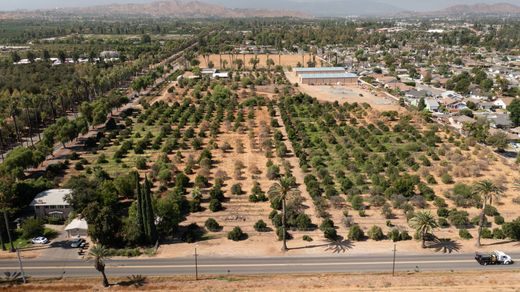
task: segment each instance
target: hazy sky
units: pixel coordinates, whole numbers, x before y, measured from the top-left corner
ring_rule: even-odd
[[[87,6],[103,4],[120,3],[139,3],[152,2],[152,0],[65,0],[0,0],[0,11],[20,9],[50,9],[58,7],[83,6]],[[456,4],[492,3],[508,2],[520,6],[520,0],[435,0],[431,1],[427,0],[374,0],[373,2],[387,3],[398,7],[410,10],[431,10],[444,8]],[[204,2],[220,4],[231,7],[247,8],[267,8],[262,6],[263,1],[253,0],[198,0]],[[325,2],[333,0],[292,0],[295,2],[299,1],[304,2]],[[350,0],[338,0],[348,2]]]

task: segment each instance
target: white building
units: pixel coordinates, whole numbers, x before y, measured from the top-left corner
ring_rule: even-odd
[[[70,189],[50,189],[40,193],[36,195],[32,202],[31,201],[30,206],[34,208],[35,215],[40,218],[54,217],[58,219],[66,219],[72,210],[72,208],[66,200],[66,196],[70,195],[73,191]]]

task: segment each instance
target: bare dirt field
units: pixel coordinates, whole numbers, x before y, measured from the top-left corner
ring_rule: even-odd
[[[316,98],[321,101],[328,102],[333,102],[337,101],[341,103],[347,102],[352,103],[354,102],[361,103],[367,102],[373,108],[380,111],[388,111],[393,110],[397,111],[401,109],[396,101],[384,95],[362,88],[355,84],[351,85],[336,85],[332,86],[328,85],[315,85],[299,84],[298,78],[295,73],[286,71],[286,76],[292,84],[298,83],[298,89],[302,92]]]
[[[144,290],[151,291],[289,291],[411,291],[518,291],[520,287],[520,273],[516,271],[487,271],[483,273],[479,271],[470,271],[466,272],[437,272],[397,273],[395,277],[390,274],[317,274],[283,275],[257,276],[207,276],[197,281],[190,277],[183,276],[175,277],[157,277],[145,278],[141,286],[135,285],[126,278],[110,278],[112,284],[110,291]],[[4,291],[79,291],[83,290],[94,291],[106,291],[101,285],[100,278],[68,279],[57,281],[35,279],[30,283],[25,285],[0,287]]]
[[[234,68],[234,64],[233,61],[237,59],[242,59],[244,65],[246,69],[252,68],[252,65],[249,63],[250,59],[256,57],[252,54],[238,54],[234,55],[224,54],[220,55],[214,54],[207,57],[199,56],[200,66],[203,67],[208,67],[208,62],[212,62],[215,68],[221,69],[225,69]],[[269,58],[273,60],[275,65],[281,65],[285,67],[289,66],[296,67],[298,63],[302,64],[303,66],[307,66],[307,62],[312,58],[310,54],[292,54],[274,55],[261,54],[255,56],[259,59],[259,61],[257,68],[263,68],[267,67],[266,60]],[[321,64],[318,58],[316,58],[316,66],[320,67]],[[226,66],[223,65],[225,59],[227,62]],[[221,63],[221,59],[222,61],[222,66]]]

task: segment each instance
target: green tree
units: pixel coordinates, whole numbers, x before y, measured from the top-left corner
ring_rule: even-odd
[[[283,230],[282,242],[283,241],[282,251],[288,251],[286,240],[287,240],[286,235],[286,200],[288,195],[293,194],[298,192],[294,187],[294,178],[286,176],[280,178],[278,182],[272,185],[268,192],[269,196],[281,198],[282,204],[282,225],[281,227]]]
[[[498,131],[490,135],[486,138],[486,143],[496,148],[498,152],[503,152],[506,147],[507,149],[508,141],[508,137],[507,133],[500,131]]]
[[[433,215],[429,212],[421,211],[423,212],[417,212],[413,218],[409,222],[410,226],[415,229],[420,236],[422,240],[422,248],[426,248],[426,238],[427,234],[433,232],[433,229],[438,227],[438,224]]]
[[[479,196],[481,205],[482,206],[480,214],[478,234],[477,239],[476,246],[479,247],[481,246],[481,242],[480,242],[482,230],[484,224],[485,216],[485,211],[487,204],[492,205],[494,197],[497,201],[500,198],[504,191],[504,188],[499,186],[495,184],[489,180],[484,180],[476,183],[473,188],[474,193]]]
[[[102,283],[104,287],[109,287],[109,283],[107,277],[105,273],[105,263],[108,258],[109,260],[109,252],[107,248],[106,248],[102,245],[96,244],[89,252],[89,258],[94,260],[94,266],[96,270],[102,274]]]
[[[510,104],[508,107],[507,105],[507,109],[510,113],[510,118],[515,127],[520,126],[520,98],[515,98]]]

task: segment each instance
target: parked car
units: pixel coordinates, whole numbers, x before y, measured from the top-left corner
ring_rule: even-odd
[[[84,242],[84,239],[80,238],[77,238],[72,241],[70,246],[73,248],[77,248],[81,246],[80,245]]]
[[[508,255],[501,251],[493,251],[492,253],[488,254],[482,254],[476,253],[475,258],[480,265],[508,265],[513,263],[513,262],[512,258]]]
[[[31,241],[33,244],[46,244],[50,241],[45,237],[41,236],[38,237],[32,238]]]

